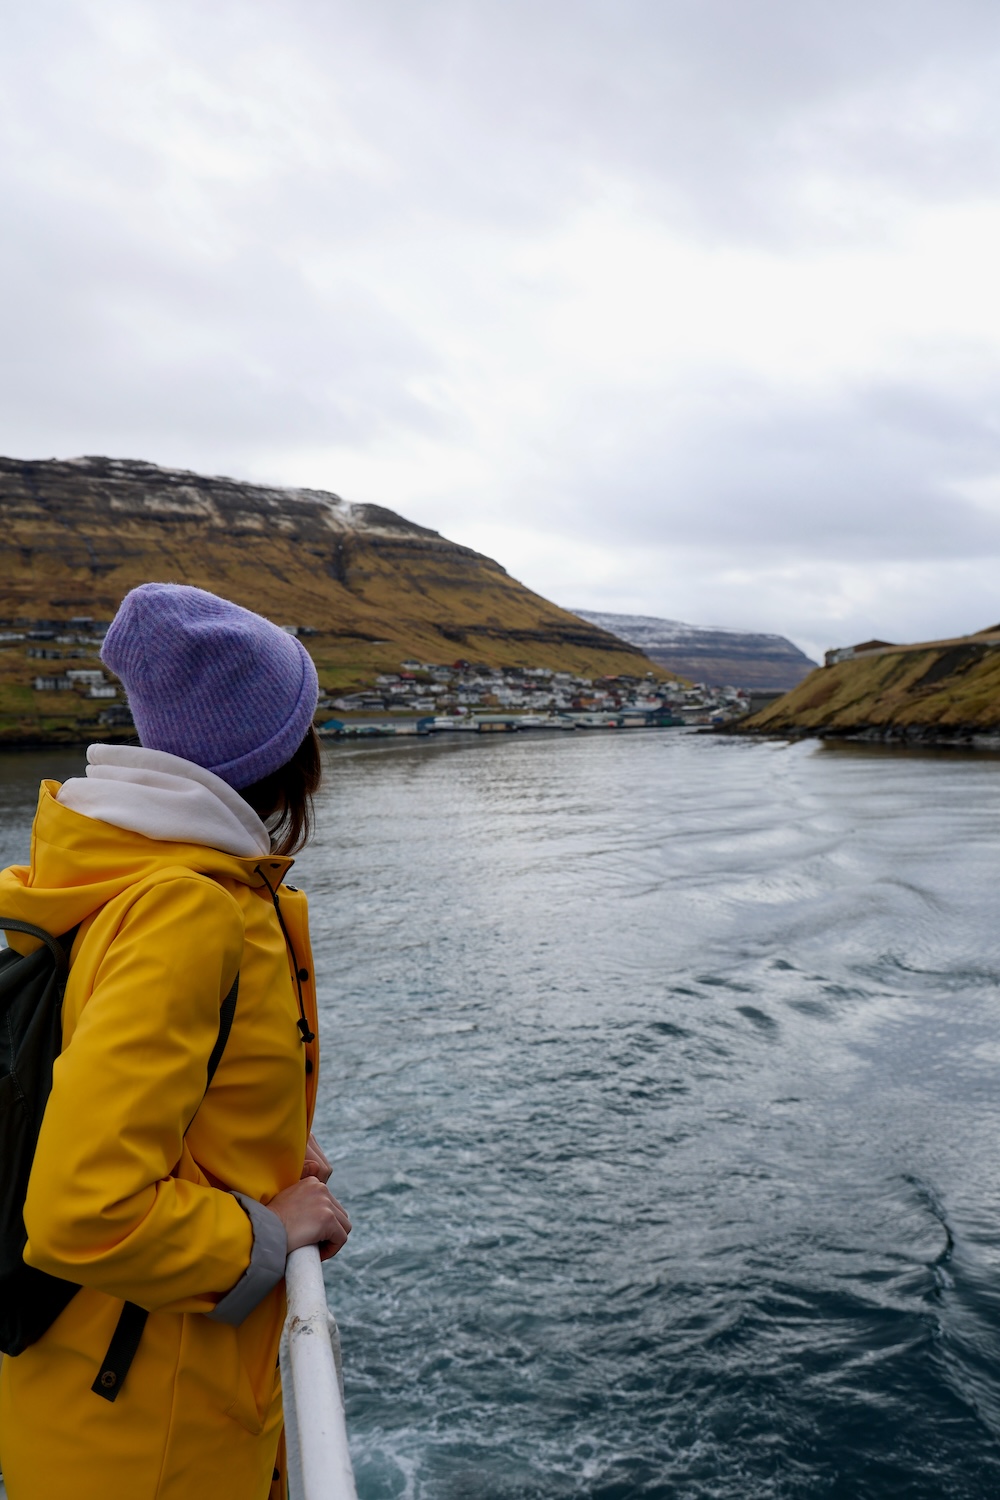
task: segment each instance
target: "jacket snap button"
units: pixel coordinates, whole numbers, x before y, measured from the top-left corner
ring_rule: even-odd
[[[301,968],[298,972],[298,979],[303,982],[307,981],[309,978],[309,973],[307,969]]]
[[[117,1379],[116,1374],[110,1370],[105,1370],[101,1376],[101,1384],[106,1388],[111,1388],[115,1386]]]

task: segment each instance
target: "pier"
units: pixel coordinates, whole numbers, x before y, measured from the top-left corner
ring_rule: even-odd
[[[542,733],[680,727],[689,721],[669,711],[643,713],[629,710],[624,712],[572,713],[554,715],[472,714],[461,716],[428,716],[406,719],[329,719],[319,727],[318,732],[323,739],[357,739],[444,734]]]

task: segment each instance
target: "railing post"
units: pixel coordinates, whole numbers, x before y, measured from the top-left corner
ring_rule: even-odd
[[[336,1329],[328,1309],[319,1253],[314,1245],[291,1252],[286,1265],[287,1316],[282,1342],[281,1357],[290,1493],[296,1500],[357,1500],[349,1451],[342,1390],[334,1355]]]

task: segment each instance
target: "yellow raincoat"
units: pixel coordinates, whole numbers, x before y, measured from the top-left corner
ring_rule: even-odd
[[[63,1011],[63,1039],[25,1205],[28,1263],[83,1286],[42,1339],[15,1358],[4,1358],[0,1375],[0,1462],[12,1500],[260,1500],[270,1494],[282,1426],[276,1362],[284,1311],[284,1285],[275,1286],[237,1328],[204,1317],[242,1278],[252,1257],[252,1222],[229,1188],[265,1203],[299,1179],[315,1098],[318,1044],[301,1042],[291,958],[265,881],[277,887],[292,861],[274,856],[242,858],[195,844],[159,841],[84,816],[56,802],[57,783],[43,783],[32,835],[31,864],[0,873],[0,911],[62,935],[79,923]],[[90,1390],[126,1298],[151,1311],[134,1361],[114,1404]],[[318,1030],[304,895],[281,885],[281,909],[298,962],[309,1027]],[[240,985],[233,1031],[205,1099],[206,1064],[218,1034],[220,1004],[239,969]],[[11,933],[12,945],[27,952],[33,941]]]

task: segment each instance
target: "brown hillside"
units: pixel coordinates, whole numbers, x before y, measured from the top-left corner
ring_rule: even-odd
[[[879,642],[867,642],[845,658],[813,671],[801,684],[757,714],[739,723],[738,732],[815,735],[937,742],[960,742],[1000,733],[1000,629],[992,628],[971,636],[907,646],[889,646]]]
[[[444,663],[461,658],[494,666],[542,666],[589,675],[644,674],[652,665],[641,652],[522,587],[497,563],[379,506],[349,504],[336,495],[311,490],[268,488],[130,461],[89,458],[67,461],[0,460],[0,514],[4,543],[0,557],[0,635],[48,621],[65,634],[74,615],[108,622],[128,589],[147,580],[186,582],[221,593],[283,625],[303,627],[326,691],[361,683],[409,658]],[[26,653],[40,644],[0,641],[0,739],[62,738],[95,708],[66,693],[34,692],[35,674],[91,666],[85,642],[72,662],[62,650],[58,668]]]

